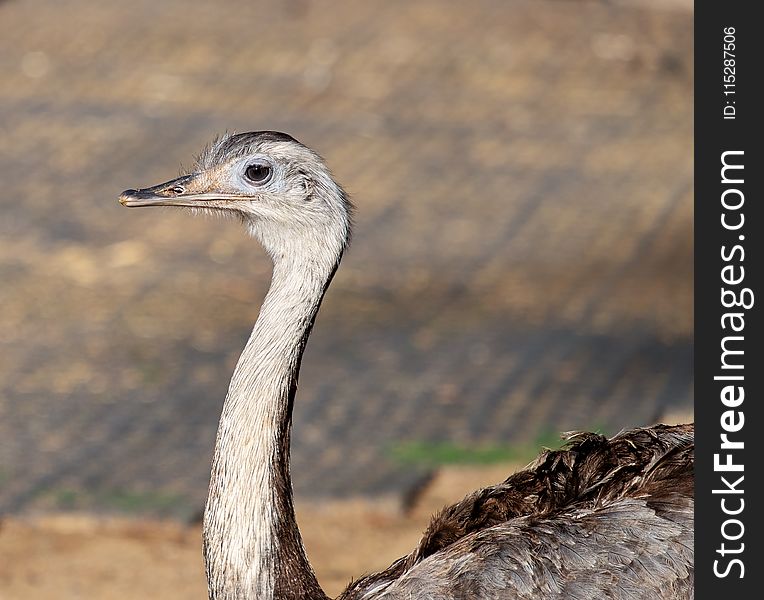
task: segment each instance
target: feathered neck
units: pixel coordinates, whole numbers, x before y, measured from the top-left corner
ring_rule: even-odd
[[[211,479],[203,526],[204,552],[210,598],[217,600],[268,599],[326,599],[306,556],[295,517],[289,463],[290,434],[293,406],[302,355],[322,299],[343,254],[341,249],[332,264],[291,260],[275,257],[272,282],[251,335],[236,367],[222,411],[212,465]]]

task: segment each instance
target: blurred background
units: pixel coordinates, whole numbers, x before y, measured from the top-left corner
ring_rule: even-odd
[[[229,130],[281,129],[321,152],[358,207],[355,239],[329,291],[306,353],[294,417],[293,478],[301,503],[362,498],[410,508],[441,467],[525,461],[567,429],[595,429],[611,435],[621,428],[692,417],[692,4],[689,0],[337,1],[117,2],[0,0],[0,512],[7,516],[82,511],[194,521],[202,511],[217,420],[229,378],[269,283],[270,263],[236,222],[193,217],[178,210],[127,211],[115,201],[121,189],[152,185],[175,176],[214,135]]]

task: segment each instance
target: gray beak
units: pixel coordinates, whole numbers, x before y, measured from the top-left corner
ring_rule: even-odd
[[[122,192],[119,197],[119,201],[123,206],[132,207],[157,206],[194,206],[194,200],[209,199],[207,194],[186,194],[187,185],[194,179],[194,175],[186,175],[175,179],[146,189],[129,189]]]

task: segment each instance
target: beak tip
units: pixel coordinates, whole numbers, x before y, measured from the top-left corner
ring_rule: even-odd
[[[123,206],[130,206],[131,201],[135,200],[136,190],[132,189],[129,189],[124,191],[119,195],[118,199],[119,203]]]

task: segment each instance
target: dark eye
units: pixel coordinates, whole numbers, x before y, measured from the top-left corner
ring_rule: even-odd
[[[270,178],[272,170],[270,166],[266,164],[253,164],[246,167],[245,175],[247,179],[255,183],[263,183]]]

